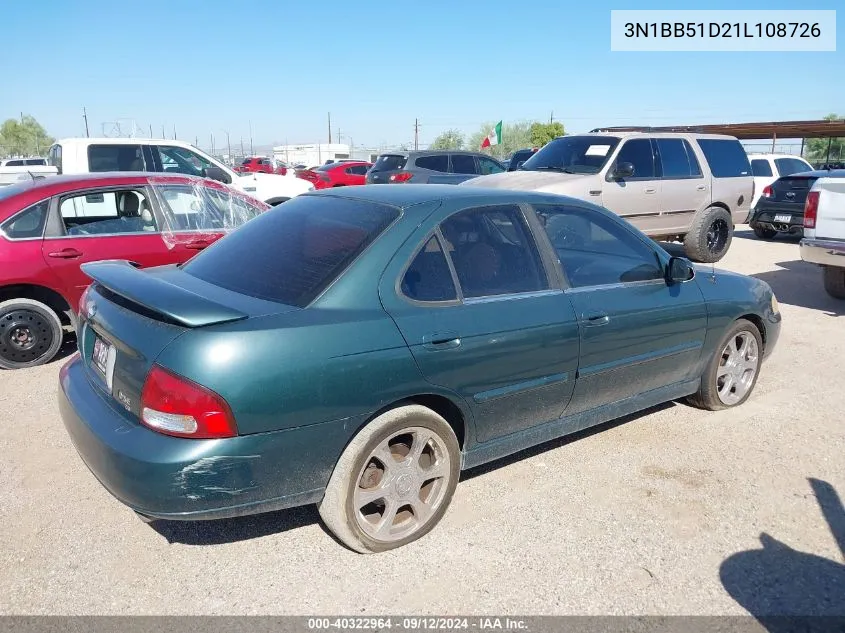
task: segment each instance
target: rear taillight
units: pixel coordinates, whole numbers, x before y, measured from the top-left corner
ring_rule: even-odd
[[[768,198],[772,197],[773,193],[772,187],[769,185],[765,187],[764,188],[761,195],[764,198]]]
[[[390,176],[389,181],[399,183],[406,182],[412,179],[413,174],[409,172],[400,172]]]
[[[77,311],[78,315],[86,319],[87,319],[89,315],[88,306],[88,298],[91,285],[89,285],[83,292],[80,298]]]
[[[237,436],[237,427],[230,408],[224,399],[212,391],[185,378],[170,372],[154,364],[146,379],[141,396],[141,420],[144,425],[162,434],[190,438],[224,438]]]
[[[321,174],[319,177],[320,180],[327,183],[330,182],[330,178],[326,175],[325,174]]]
[[[817,215],[819,199],[819,191],[812,191],[807,194],[807,197],[805,203],[803,224],[805,228],[815,228],[816,226]]]

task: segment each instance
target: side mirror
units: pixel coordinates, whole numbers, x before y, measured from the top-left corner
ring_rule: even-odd
[[[628,162],[619,162],[609,174],[612,180],[620,180],[634,176],[635,171],[633,163]]]
[[[216,166],[212,166],[204,169],[204,175],[208,178],[222,182],[225,184],[231,184],[232,180],[230,175],[222,169]]]
[[[524,161],[520,161],[516,164],[516,168],[517,170],[520,169],[524,165],[526,161],[522,160]]]
[[[690,261],[682,257],[671,257],[667,267],[667,281],[674,283],[682,283],[691,280],[695,274],[695,270]]]

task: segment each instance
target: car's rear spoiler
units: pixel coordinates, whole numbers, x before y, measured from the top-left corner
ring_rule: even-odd
[[[83,264],[81,267],[83,272],[108,291],[180,325],[192,328],[235,321],[247,318],[247,314],[209,300],[191,291],[171,283],[157,275],[152,275],[125,260],[109,260]]]

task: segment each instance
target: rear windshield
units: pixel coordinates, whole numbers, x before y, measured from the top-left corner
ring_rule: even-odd
[[[793,174],[812,171],[812,168],[802,160],[795,158],[779,158],[774,160],[780,176],[787,176]]]
[[[184,271],[207,282],[245,295],[304,308],[324,290],[398,217],[399,211],[392,207],[359,201],[328,197],[301,196],[272,209],[251,221],[193,258],[183,267]]]
[[[738,140],[722,139],[698,139],[697,141],[703,152],[714,177],[718,178],[741,177],[748,176],[752,174],[748,157],[745,150]]]
[[[378,157],[372,168],[373,171],[383,171],[403,169],[407,160],[406,156],[385,154]]]

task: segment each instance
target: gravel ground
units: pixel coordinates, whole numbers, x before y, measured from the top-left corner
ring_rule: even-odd
[[[773,285],[785,318],[780,344],[763,369],[754,396],[741,408],[712,414],[674,403],[576,437],[554,442],[464,475],[445,521],[423,540],[385,555],[361,556],[342,548],[321,528],[315,507],[239,519],[196,524],[142,523],[98,484],[77,456],[56,413],[57,362],[36,369],[0,373],[1,478],[0,613],[11,614],[673,614],[845,613],[845,516],[840,499],[845,497],[845,427],[842,415],[845,304],[825,295],[819,269],[801,262],[795,240],[757,241],[748,230],[740,230],[722,267],[760,277]]]

